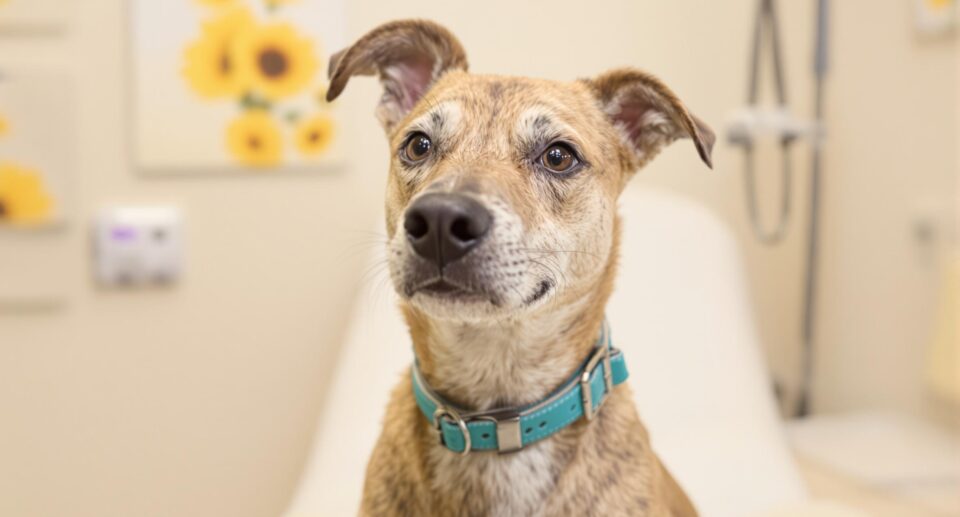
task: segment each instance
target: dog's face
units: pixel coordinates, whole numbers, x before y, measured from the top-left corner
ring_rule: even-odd
[[[472,75],[466,72],[466,58],[458,42],[448,31],[430,22],[406,21],[381,26],[332,59],[329,98],[336,98],[351,75],[379,73],[385,89],[378,111],[392,150],[386,205],[390,272],[399,295],[434,318],[473,321],[520,317],[530,311],[581,293],[602,274],[611,258],[616,200],[630,176],[665,145],[682,136],[692,137],[702,158],[708,163],[714,136],[655,78],[634,70],[616,70],[595,79],[565,83],[523,78]]]

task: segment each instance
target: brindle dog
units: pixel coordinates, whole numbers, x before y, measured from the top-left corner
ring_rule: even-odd
[[[528,404],[545,398],[569,377],[591,352],[601,328],[616,269],[619,233],[617,199],[631,177],[666,145],[679,138],[691,138],[700,157],[709,167],[714,135],[667,87],[648,73],[626,68],[571,82],[470,74],[462,45],[447,29],[429,21],[411,20],[383,24],[331,58],[328,100],[337,98],[353,75],[378,75],[384,89],[377,111],[392,148],[386,198],[389,268],[426,382],[438,393],[461,408],[480,410]],[[381,435],[368,465],[361,515],[597,515],[696,516],[693,505],[653,452],[626,385],[615,387],[594,420],[583,419],[552,436],[513,453],[475,452],[461,456],[439,444],[434,427],[417,407],[408,375],[393,392]]]

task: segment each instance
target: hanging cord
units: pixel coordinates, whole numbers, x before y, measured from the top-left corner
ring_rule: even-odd
[[[785,134],[780,138],[781,156],[782,161],[781,168],[782,191],[778,221],[772,230],[765,229],[759,211],[757,199],[755,160],[752,140],[743,141],[745,166],[744,175],[744,183],[749,215],[754,233],[760,242],[767,245],[775,245],[784,238],[791,215],[792,181],[792,170],[790,156],[790,148],[795,136]],[[748,98],[748,105],[756,105],[759,99],[759,78],[761,49],[765,32],[769,33],[777,104],[781,108],[785,108],[787,99],[775,5],[773,0],[760,0],[754,31]]]
[[[768,245],[775,245],[785,237],[791,214],[792,182],[792,170],[790,156],[790,141],[784,138],[781,142],[781,174],[782,184],[780,204],[780,211],[776,226],[771,230],[764,228],[759,211],[756,190],[755,167],[753,144],[745,144],[744,183],[748,208],[751,224],[756,237],[761,243]]]
[[[814,55],[814,111],[815,131],[812,148],[810,186],[810,207],[808,233],[807,255],[802,322],[801,383],[796,416],[801,417],[808,416],[811,410],[812,398],[813,371],[815,362],[815,343],[814,339],[817,286],[817,261],[819,245],[821,176],[822,171],[824,136],[823,126],[824,110],[824,85],[828,69],[829,0],[817,0],[816,25],[816,45]]]

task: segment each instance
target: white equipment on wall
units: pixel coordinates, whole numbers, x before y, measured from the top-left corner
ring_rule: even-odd
[[[182,218],[179,208],[170,206],[134,206],[130,207],[116,207],[103,210],[97,218],[94,235],[95,247],[95,272],[97,280],[104,286],[115,287],[127,287],[157,285],[166,285],[176,282],[182,274]]]

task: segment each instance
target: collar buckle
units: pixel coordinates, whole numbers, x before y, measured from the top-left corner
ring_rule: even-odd
[[[519,450],[523,447],[520,420],[521,415],[519,411],[512,409],[504,409],[491,413],[476,417],[477,420],[487,420],[493,422],[495,425],[497,440],[497,449],[500,454],[512,452]]]
[[[464,439],[464,449],[458,453],[462,456],[466,456],[471,450],[471,438],[470,433],[465,421],[456,410],[452,408],[438,405],[436,410],[433,415],[433,427],[437,431],[439,443],[447,447],[444,438],[442,424],[443,418],[448,417],[454,420],[459,428]]]
[[[608,344],[604,343],[595,350],[583,370],[580,380],[581,394],[584,411],[584,415],[588,421],[593,419],[599,411],[613,387],[613,383],[610,356],[610,348]],[[603,364],[603,371],[605,391],[595,408],[593,407],[591,382],[593,377],[593,373],[602,360]]]

